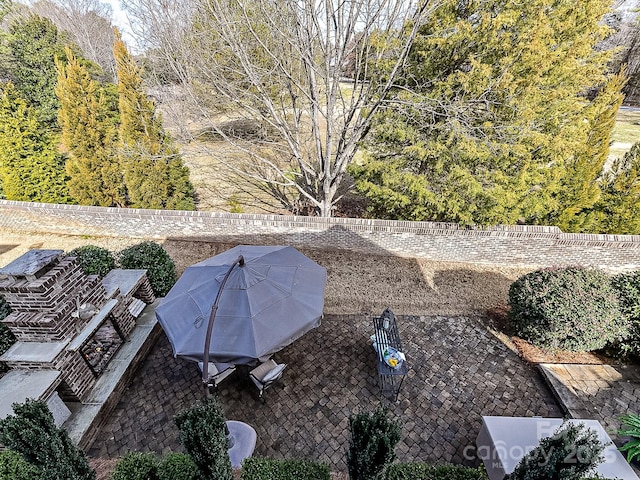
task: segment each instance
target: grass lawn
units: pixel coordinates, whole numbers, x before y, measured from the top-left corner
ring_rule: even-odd
[[[616,122],[612,135],[612,143],[609,156],[610,160],[623,156],[630,149],[632,145],[640,140],[640,110],[634,110],[620,109],[617,115]]]

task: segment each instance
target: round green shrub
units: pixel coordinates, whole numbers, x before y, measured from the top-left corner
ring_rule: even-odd
[[[551,350],[590,351],[601,349],[611,342],[618,341],[626,336],[628,331],[627,323],[621,314],[617,295],[611,284],[610,278],[600,270],[580,267],[566,267],[539,270],[522,276],[512,284],[509,291],[510,313],[510,323],[517,335],[539,347]]]
[[[115,469],[110,480],[159,480],[157,470],[159,463],[155,454],[147,452],[127,452],[116,464]]]
[[[202,480],[232,480],[232,469],[228,451],[228,442],[225,431],[225,417],[221,406],[215,397],[209,397],[205,402],[198,402],[175,415],[175,422],[179,430],[179,440],[200,469]]]
[[[159,244],[151,241],[146,241],[122,250],[119,255],[119,262],[121,267],[127,269],[146,269],[150,284],[156,296],[165,296],[176,281],[176,275],[175,264],[163,247]]]
[[[115,268],[115,260],[113,254],[108,250],[104,248],[92,245],[87,245],[71,250],[67,255],[77,257],[77,258],[81,268],[86,275],[97,275],[102,278],[110,271]]]
[[[620,303],[620,309],[622,314],[628,323],[629,328],[629,332],[626,338],[618,346],[621,353],[625,355],[631,354],[636,356],[640,355],[640,271],[618,274],[612,278],[612,284],[618,295]]]
[[[387,466],[396,459],[395,448],[400,438],[401,427],[397,421],[388,418],[386,409],[379,407],[374,411],[354,414],[349,417],[349,429],[350,433],[349,446],[347,453],[347,465],[350,480],[367,480],[379,477]]]
[[[41,479],[41,472],[34,466],[28,463],[26,459],[20,454],[11,450],[5,450],[0,452],[0,480],[37,480]]]
[[[198,480],[201,478],[201,474],[196,464],[189,455],[181,453],[168,453],[162,460],[157,470],[159,480]]]

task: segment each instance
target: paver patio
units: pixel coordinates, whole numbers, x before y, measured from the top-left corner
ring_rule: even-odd
[[[402,422],[402,438],[396,451],[400,461],[450,462],[478,465],[472,454],[482,415],[541,416],[559,417],[561,413],[552,395],[534,368],[522,360],[488,332],[475,317],[399,317],[398,324],[410,370],[396,404],[384,400],[392,415]],[[369,340],[372,330],[370,319],[364,315],[326,315],[322,325],[276,355],[276,360],[287,363],[288,367],[279,383],[267,391],[265,405],[258,400],[255,387],[238,372],[222,383],[219,395],[228,419],[245,421],[256,429],[258,436],[255,455],[277,458],[305,458],[328,462],[335,471],[346,471],[345,454],[348,444],[348,416],[354,412],[372,409],[381,402],[377,380],[376,357]],[[168,341],[163,334],[88,452],[91,457],[118,457],[129,451],[182,451],[173,417],[180,409],[204,397],[197,366],[173,358]]]

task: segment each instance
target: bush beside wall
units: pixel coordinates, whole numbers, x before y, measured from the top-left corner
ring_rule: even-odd
[[[419,462],[411,462],[407,463],[392,464],[387,467],[384,475],[383,480],[488,480],[484,470],[455,465],[438,465]]]
[[[277,460],[265,458],[251,457],[243,461],[241,480],[330,480],[330,470],[328,465],[321,463],[303,460]]]
[[[175,264],[163,247],[156,242],[146,241],[122,250],[118,256],[120,266],[125,269],[146,269],[148,278],[155,295],[161,297],[165,296],[176,282],[176,273]]]
[[[510,322],[516,334],[535,345],[550,350],[589,351],[601,349],[613,342],[617,342],[626,337],[628,330],[628,322],[621,313],[618,295],[611,283],[610,277],[600,270],[579,267],[545,269],[532,272],[521,277],[512,284],[509,291],[510,315]]]

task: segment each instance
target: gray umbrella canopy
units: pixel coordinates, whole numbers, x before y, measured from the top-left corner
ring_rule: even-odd
[[[196,361],[203,361],[206,332],[210,313],[224,277],[240,255],[244,256],[244,265],[237,265],[232,269],[220,295],[211,337],[208,361],[246,364],[279,351],[311,329],[319,326],[323,310],[326,270],[293,248],[282,246],[247,246],[241,245],[187,268],[183,274],[157,308],[155,313],[173,348],[174,356]]]

